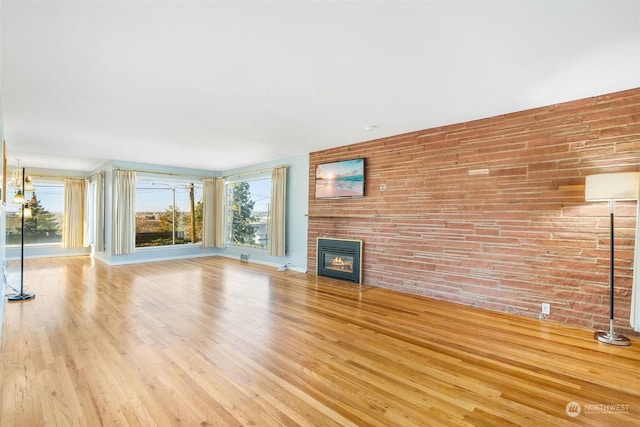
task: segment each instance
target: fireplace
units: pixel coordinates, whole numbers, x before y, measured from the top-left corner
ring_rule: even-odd
[[[361,284],[362,278],[362,266],[361,262],[362,250],[362,241],[358,240],[353,240],[326,238],[317,238],[317,275],[351,281]]]

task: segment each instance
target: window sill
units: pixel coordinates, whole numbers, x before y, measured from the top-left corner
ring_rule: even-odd
[[[54,248],[62,248],[62,243],[60,242],[58,243],[26,243],[24,244],[25,248],[32,247],[45,248],[49,247]],[[6,246],[7,249],[12,248],[20,248],[22,244],[11,244]]]
[[[136,247],[134,252],[143,252],[162,251],[166,251],[173,250],[181,248],[198,248],[203,247],[199,241],[198,243],[192,243],[176,245],[152,246]]]
[[[243,250],[261,252],[265,252],[265,253],[269,251],[269,248],[263,248],[251,246],[237,245],[235,244],[225,243],[225,249]]]

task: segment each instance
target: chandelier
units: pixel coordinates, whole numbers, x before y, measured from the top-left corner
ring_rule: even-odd
[[[12,203],[21,205],[21,209],[18,214],[24,218],[31,218],[32,214],[31,210],[26,200],[25,193],[28,191],[36,191],[30,176],[25,176],[25,168],[20,166],[20,159],[18,159],[18,164],[16,169],[14,169],[10,178],[8,184],[14,188],[15,192],[15,196]]]
[[[20,159],[17,159],[17,167],[12,172],[11,178],[8,180],[8,184],[13,187],[17,194],[19,191],[22,195],[22,191],[34,191],[35,189],[32,180],[30,176],[25,176],[23,184],[23,178],[24,168],[20,164]],[[22,188],[24,183],[24,189]]]

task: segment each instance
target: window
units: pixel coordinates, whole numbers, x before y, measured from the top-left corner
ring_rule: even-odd
[[[226,243],[229,245],[251,247],[263,249],[269,249],[269,235],[271,179],[269,174],[260,174],[255,180],[235,181],[227,181],[227,186]]]
[[[64,181],[60,179],[33,178],[35,191],[31,192],[27,191],[25,198],[32,212],[31,218],[24,218],[24,245],[35,244],[62,244],[62,231],[64,204]],[[8,187],[6,208],[7,212],[6,231],[7,245],[21,245],[21,232],[22,222],[20,205],[11,202],[15,196],[16,188]]]
[[[195,243],[200,242],[202,225],[202,183],[176,178],[172,179],[138,176],[136,183],[136,247],[165,246]]]

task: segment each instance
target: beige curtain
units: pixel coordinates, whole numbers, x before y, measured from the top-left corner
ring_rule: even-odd
[[[83,233],[83,242],[82,246],[87,248],[90,244],[90,206],[90,202],[88,198],[91,196],[89,188],[90,180],[86,178],[86,187],[85,191],[86,193],[85,197],[84,210]]]
[[[214,238],[215,246],[222,249],[225,245],[225,215],[226,199],[225,178],[216,178],[215,183],[215,196],[216,206],[214,220],[215,229]]]
[[[94,242],[95,248],[95,252],[100,252],[104,251],[104,172],[97,172],[96,179],[96,191],[95,198],[96,196],[95,211],[95,237]]]
[[[223,248],[225,243],[224,235],[225,227],[225,182],[224,178],[205,178],[203,181],[203,230],[202,243],[203,247],[210,247]]]
[[[274,168],[272,172],[271,195],[271,218],[269,228],[270,244],[269,255],[282,257],[285,256],[285,241],[286,217],[285,213],[286,209],[286,185],[287,167],[282,167]]]
[[[202,247],[208,248],[209,247],[215,247],[214,235],[215,231],[214,220],[214,215],[216,203],[215,202],[215,178],[205,178],[203,181],[203,210],[202,214],[203,218],[202,231]]]
[[[84,243],[86,194],[87,188],[87,179],[65,178],[64,185],[64,206],[62,243],[64,248],[76,248],[83,247]]]
[[[113,213],[113,254],[117,255],[133,253],[135,249],[135,203],[136,181],[136,175],[134,171],[116,170],[114,176]]]

